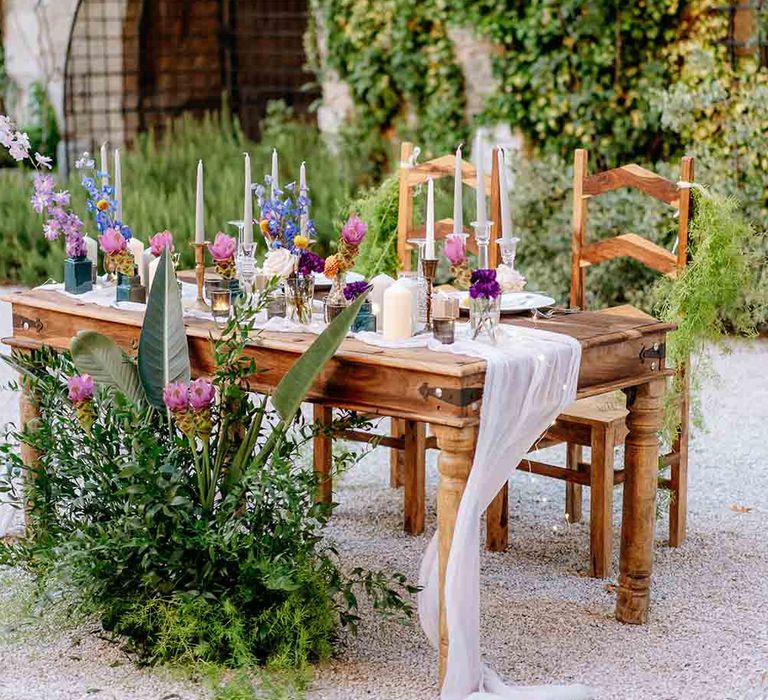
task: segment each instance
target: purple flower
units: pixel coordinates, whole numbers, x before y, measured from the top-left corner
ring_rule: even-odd
[[[215,395],[215,390],[213,384],[206,379],[200,378],[190,383],[189,389],[189,404],[193,410],[197,412],[209,409],[214,401]]]
[[[44,224],[43,231],[45,238],[52,241],[57,239],[61,233],[61,223],[58,219],[52,218]]]
[[[474,299],[478,298],[495,299],[501,294],[501,287],[496,278],[496,270],[492,269],[480,269],[472,272],[471,279],[471,285],[469,289],[470,297]]]
[[[343,292],[345,299],[349,301],[352,301],[362,294],[367,293],[371,287],[366,281],[360,281],[358,282],[352,282],[345,285]]]
[[[91,376],[85,374],[69,377],[67,381],[68,389],[68,396],[69,400],[76,404],[91,400],[94,394],[94,381]]]
[[[83,238],[81,235],[68,235],[66,239],[65,249],[68,257],[75,258],[82,257],[87,255],[87,247]]]
[[[189,402],[188,387],[186,383],[182,382],[168,383],[163,390],[163,399],[167,408],[173,412],[185,411],[189,406]]]
[[[308,250],[303,250],[300,255],[297,270],[300,275],[308,276],[312,273],[322,273],[325,265],[325,260],[320,256]]]
[[[223,233],[217,233],[213,244],[209,244],[208,249],[213,259],[218,262],[227,261],[234,257],[236,246],[236,242],[234,238]]]
[[[367,224],[352,213],[342,229],[341,237],[344,242],[353,247],[359,246],[367,232]]]
[[[446,237],[444,247],[444,253],[452,265],[456,266],[460,265],[466,261],[466,255],[463,237],[462,235],[455,234],[451,234]]]
[[[164,249],[168,248],[171,253],[174,251],[173,239],[173,235],[170,231],[167,230],[157,233],[149,239],[151,254],[156,257],[160,257]]]
[[[106,229],[104,233],[99,238],[99,242],[104,253],[108,255],[113,255],[126,250],[127,246],[126,240],[118,229],[110,227]]]

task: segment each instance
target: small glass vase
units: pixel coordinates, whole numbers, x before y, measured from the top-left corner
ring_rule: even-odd
[[[372,303],[366,299],[361,306],[358,313],[353,321],[351,329],[353,333],[364,332],[362,331],[374,332],[377,330],[376,317],[372,311]]]
[[[93,286],[93,276],[92,278],[93,266],[91,260],[84,256],[69,257],[65,260],[64,269],[64,279],[65,291],[71,294],[82,294],[91,291]]]
[[[483,297],[474,298],[470,298],[470,323],[473,333],[472,338],[476,339],[485,337],[494,343],[496,342],[497,330],[500,318],[500,296],[492,299]]]
[[[134,275],[126,275],[121,272],[117,272],[116,302],[125,302],[146,303],[146,289],[141,283],[140,277],[136,268],[134,267]]]
[[[345,309],[349,304],[343,292],[345,286],[346,272],[339,272],[333,279],[333,283],[330,291],[326,296],[324,300],[324,319],[326,323],[329,323]]]
[[[314,276],[297,274],[288,278],[284,283],[287,315],[289,319],[303,325],[308,325],[312,319],[312,308],[314,296]]]

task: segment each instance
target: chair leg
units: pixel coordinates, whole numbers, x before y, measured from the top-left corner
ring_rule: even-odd
[[[687,513],[688,461],[687,445],[681,449],[676,441],[675,446],[678,447],[679,463],[671,467],[671,480],[672,500],[670,504],[669,527],[669,547],[678,547],[684,542],[686,535]]]
[[[404,453],[401,449],[390,448],[390,488],[397,488],[403,486],[404,480]],[[402,438],[405,433],[405,422],[403,419],[391,418],[391,428],[390,433],[392,437]]]
[[[332,438],[330,434],[319,434],[314,437],[313,452],[313,466],[317,481],[316,502],[327,504],[332,503],[332,478],[331,474],[332,462]],[[315,404],[313,408],[313,416],[316,423],[325,426],[330,425],[333,419],[331,407]]]
[[[426,444],[426,424],[417,421],[405,420],[404,425],[405,448],[403,452],[404,461],[403,480],[404,490],[403,494],[404,506],[404,531],[412,535],[418,535],[424,531],[425,511],[425,466]]]
[[[582,521],[582,485],[574,483],[566,482],[566,497],[565,512],[567,518],[570,523],[577,523]],[[580,463],[583,457],[583,449],[581,445],[568,443],[566,457],[566,468],[573,470],[578,471]]]
[[[506,482],[486,510],[486,549],[489,551],[501,552],[506,551],[508,544],[508,496],[509,486]]]
[[[614,472],[614,437],[612,428],[598,427],[592,428],[591,450],[590,491],[590,575],[597,578],[609,577],[612,569],[612,523]]]

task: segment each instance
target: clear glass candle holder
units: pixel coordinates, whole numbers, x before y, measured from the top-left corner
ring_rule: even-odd
[[[470,298],[470,325],[473,332],[473,339],[488,338],[492,343],[496,343],[497,330],[500,319],[500,296],[492,299],[483,297],[474,298]]]
[[[216,324],[221,328],[226,326],[232,314],[232,292],[229,286],[218,286],[210,290],[211,313]]]

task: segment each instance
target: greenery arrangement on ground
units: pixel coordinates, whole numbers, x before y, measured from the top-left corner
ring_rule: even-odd
[[[359,303],[337,318],[289,371],[268,402],[248,396],[248,380],[259,371],[245,353],[256,307],[242,307],[213,347],[216,368],[211,379],[216,398],[208,409],[170,412],[165,409],[162,388],[190,378],[177,289],[166,252],[151,293],[137,359],[127,357],[111,340],[91,332],[74,338],[70,355],[43,350],[11,358],[39,406],[41,420],[24,430],[13,430],[0,450],[12,474],[22,473],[33,488],[26,496],[32,536],[18,544],[2,544],[0,561],[24,566],[52,585],[65,585],[85,612],[99,615],[105,627],[124,636],[144,661],[243,667],[266,664],[270,668],[294,669],[330,655],[357,621],[358,594],[365,593],[377,610],[394,615],[410,615],[413,589],[402,576],[343,567],[323,528],[333,507],[315,503],[317,480],[301,455],[318,428],[303,421],[298,409],[311,383],[344,337]],[[73,404],[67,394],[67,379],[84,370],[97,380],[98,389],[91,400]],[[17,452],[17,441],[39,452],[39,463],[28,471]],[[348,468],[353,457],[346,454],[334,468]],[[354,417],[341,418],[345,426],[355,425]],[[4,478],[4,489],[13,488],[10,478]]]

